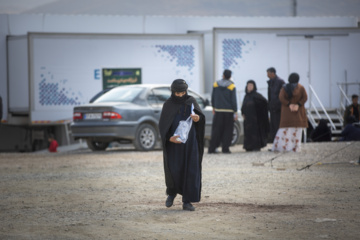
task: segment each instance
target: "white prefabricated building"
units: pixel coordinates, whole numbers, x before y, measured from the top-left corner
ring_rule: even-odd
[[[9,107],[17,109],[9,103],[9,99],[15,99],[22,94],[33,95],[35,90],[32,86],[31,73],[31,63],[26,59],[16,60],[19,67],[16,71],[21,78],[26,77],[27,86],[22,86],[21,90],[12,86],[19,83],[9,82],[9,73],[8,69],[13,52],[8,52],[7,39],[11,39],[18,43],[19,47],[16,51],[25,51],[28,57],[30,52],[28,37],[30,33],[37,33],[43,36],[69,34],[94,34],[107,35],[111,34],[172,35],[202,35],[202,44],[199,49],[202,55],[198,57],[203,63],[202,72],[198,73],[199,79],[193,83],[197,91],[207,96],[210,96],[212,83],[221,77],[222,71],[226,68],[233,70],[233,79],[237,85],[239,106],[241,104],[246,81],[254,78],[262,94],[266,97],[266,68],[275,67],[279,76],[286,80],[288,75],[292,72],[299,72],[302,82],[310,92],[309,86],[312,86],[326,108],[339,108],[342,98],[338,85],[342,83],[359,83],[360,70],[358,66],[360,53],[358,23],[357,18],[347,17],[200,17],[144,16],[100,16],[78,15],[53,15],[41,14],[39,15],[0,15],[0,94],[3,99],[4,110],[3,119],[3,125],[11,125]],[[345,85],[345,94],[349,95],[360,92],[357,85]],[[15,121],[15,125],[29,125],[31,130],[32,122],[26,117],[24,121]],[[46,109],[36,121],[48,120]],[[240,43],[232,53],[230,42]],[[67,144],[69,138],[63,137],[62,143]],[[17,149],[25,148],[18,143]],[[24,110],[20,103],[18,110]],[[108,62],[107,65],[120,66]],[[71,104],[66,107],[72,108]],[[223,41],[229,39],[233,41]],[[315,105],[319,104],[316,100]]]

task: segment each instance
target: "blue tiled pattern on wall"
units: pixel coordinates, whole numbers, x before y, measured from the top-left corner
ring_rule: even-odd
[[[244,57],[243,56],[243,48],[246,44],[250,44],[248,40],[246,43],[241,39],[224,39],[222,42],[222,47],[223,57],[222,55],[223,63],[223,67],[224,69],[228,69],[233,65],[237,65],[239,64],[237,60],[235,59]]]
[[[195,64],[195,60],[194,47],[190,45],[155,45],[156,48],[158,48],[158,53],[165,52],[169,53],[170,57],[169,55],[166,60],[172,62],[176,60],[176,66],[187,66],[189,71],[190,71],[194,68]]]
[[[40,81],[38,86],[39,88],[39,103],[44,106],[54,105],[55,106],[80,105],[81,103],[76,96],[72,97],[67,97],[68,93],[66,89],[62,87],[63,88],[59,89],[59,83],[47,83],[43,75],[42,77],[43,79]]]

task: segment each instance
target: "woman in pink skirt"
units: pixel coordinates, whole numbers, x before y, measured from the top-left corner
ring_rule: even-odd
[[[302,130],[308,127],[308,122],[306,113],[304,105],[307,100],[307,94],[305,89],[302,85],[298,83],[300,76],[296,73],[291,73],[288,79],[289,83],[285,84],[281,90],[279,94],[279,98],[282,104],[281,109],[281,117],[279,129],[273,142],[272,151],[285,152],[293,151],[294,152],[301,152],[301,146]]]

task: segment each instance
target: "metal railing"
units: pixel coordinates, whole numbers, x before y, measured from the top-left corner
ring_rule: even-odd
[[[347,83],[337,83],[340,90],[341,95],[340,102],[341,111],[343,112],[346,108],[346,106],[351,104],[351,102],[347,95],[343,89],[342,85],[346,85],[346,86],[350,84]],[[345,101],[347,103],[344,103],[344,99]]]
[[[347,90],[348,86],[355,85],[355,86],[358,85],[358,92],[360,92],[360,82],[352,82],[346,83],[348,82],[344,82],[342,83],[337,83],[338,86],[340,90],[341,96],[340,101],[341,113],[343,114],[345,110],[348,105],[352,104],[352,101],[351,101],[347,92]],[[344,90],[344,87],[346,87],[346,90]]]
[[[324,113],[327,119],[330,124],[332,130],[336,130],[336,127],[334,123],[329,115],[326,110],[319,98],[315,91],[311,85],[309,85],[309,90],[310,88],[311,93],[315,98],[316,99],[318,104],[319,104],[321,109]],[[311,99],[310,106],[308,112],[311,117],[311,111],[314,110],[318,117],[321,118],[322,118],[320,114],[313,101]],[[315,125],[315,121],[312,117],[312,122],[313,120]]]

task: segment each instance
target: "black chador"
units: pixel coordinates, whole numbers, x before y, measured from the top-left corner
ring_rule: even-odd
[[[242,114],[245,116],[244,123],[244,143],[243,148],[247,151],[258,151],[267,144],[267,138],[269,131],[268,109],[267,107],[268,103],[266,99],[259,93],[257,91],[256,83],[252,80],[248,80],[247,85],[251,82],[254,86],[254,90],[249,93],[246,87],[245,90],[246,94],[244,98],[241,110]]]
[[[182,97],[175,96],[173,92],[171,97],[164,103],[159,123],[159,128],[162,141],[164,167],[166,188],[166,193],[169,195],[174,195],[179,194],[183,196],[183,202],[199,202],[201,197],[201,167],[204,148],[204,141],[205,117],[198,104],[194,98],[186,94]],[[169,141],[170,138],[174,133],[178,125],[180,120],[185,120],[191,115],[191,105],[194,104],[194,111],[201,119],[197,122],[193,122],[186,143],[177,144]]]

